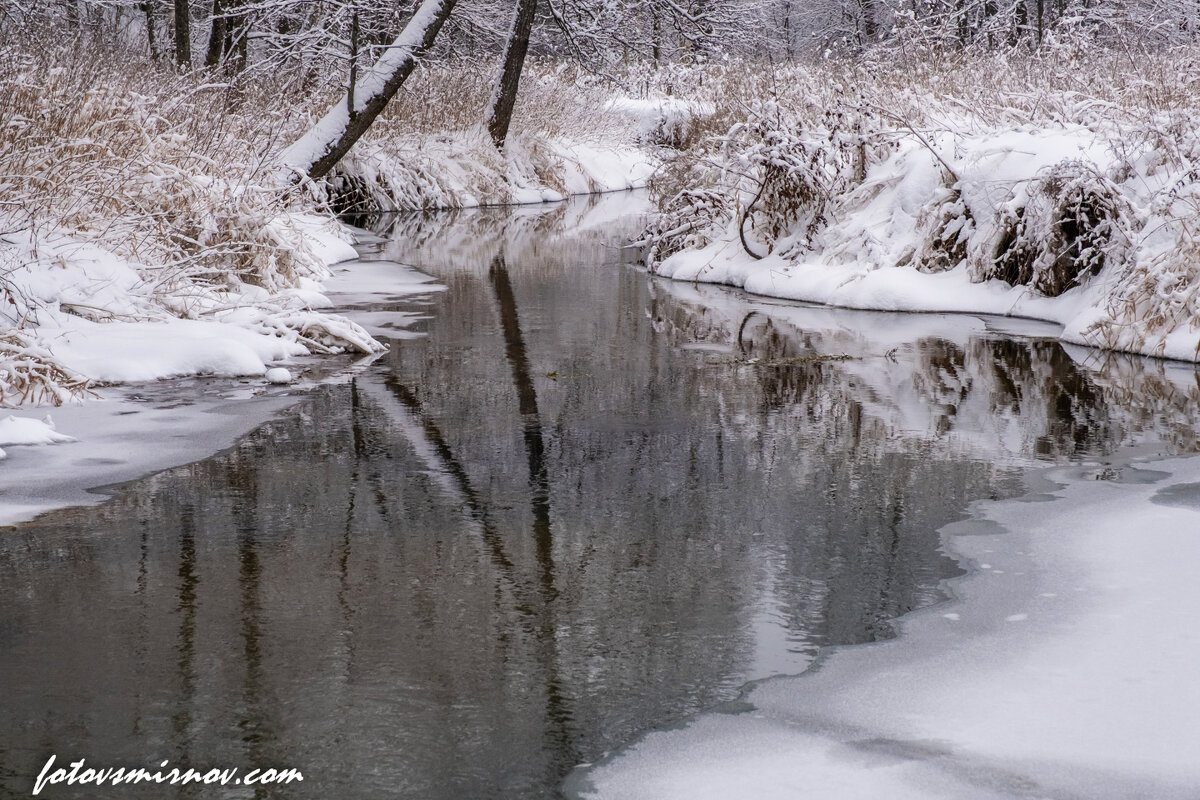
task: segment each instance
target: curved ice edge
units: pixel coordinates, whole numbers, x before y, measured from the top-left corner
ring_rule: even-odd
[[[1200,457],[1162,461],[1048,468],[1030,473],[1030,493],[1018,499],[972,503],[969,520],[998,522],[1005,530],[961,536],[961,522],[941,529],[948,552],[973,569],[945,584],[953,599],[900,618],[901,636],[878,644],[832,648],[802,677],[766,679],[744,693],[750,710],[736,715],[702,714],[681,730],[651,733],[620,753],[572,774],[564,787],[569,797],[790,797],[988,798],[1068,795],[1107,798],[1136,796],[1191,797],[1200,779],[1193,755],[1200,742],[1193,720],[1200,711],[1200,685],[1191,666],[1200,655],[1200,638],[1188,623],[1188,611],[1200,602],[1191,567],[1200,563],[1200,518],[1194,509],[1151,504],[1159,489],[1200,479]],[[1106,480],[1116,470],[1135,472],[1125,481]]]

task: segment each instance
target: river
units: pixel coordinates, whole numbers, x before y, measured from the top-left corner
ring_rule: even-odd
[[[292,767],[304,772],[304,783],[283,787],[118,790],[146,797],[554,798],[572,770],[705,709],[736,710],[748,682],[809,669],[825,647],[888,639],[897,616],[944,599],[942,581],[962,571],[943,551],[939,529],[968,515],[972,501],[1017,496],[1032,465],[1078,461],[1102,478],[1120,452],[1181,453],[1195,446],[1194,374],[1153,361],[1064,350],[1047,325],[964,316],[878,314],[802,306],[647,277],[617,245],[637,228],[638,196],[616,195],[541,208],[414,215],[374,221],[384,239],[365,250],[363,270],[419,269],[437,281],[421,294],[342,293],[347,312],[391,344],[388,353],[325,383],[218,455],[120,485],[101,506],[60,509],[0,533],[0,796],[26,797],[49,754],[98,766]],[[104,796],[102,791],[55,785],[45,797]]]

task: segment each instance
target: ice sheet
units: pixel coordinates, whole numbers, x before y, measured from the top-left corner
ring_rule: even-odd
[[[590,798],[637,798],[922,798],[1194,798],[1200,783],[1200,681],[1196,677],[1200,638],[1192,617],[1200,602],[1195,570],[1200,560],[1200,510],[1178,497],[1196,498],[1200,458],[1192,457],[1106,472],[1077,468],[1055,470],[1047,476],[1059,485],[1031,499],[977,505],[974,523],[961,523],[945,531],[947,546],[973,568],[969,575],[952,583],[956,600],[904,618],[899,640],[833,652],[809,675],[765,682],[747,693],[752,712],[703,716],[684,729],[652,734],[612,761],[576,775],[572,784]]]

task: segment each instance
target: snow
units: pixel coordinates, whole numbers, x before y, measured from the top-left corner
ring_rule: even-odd
[[[383,347],[351,320],[314,310],[332,305],[318,281],[301,277],[296,287],[271,291],[243,283],[164,296],[148,277],[157,274],[94,243],[49,230],[34,239],[27,233],[12,233],[0,248],[0,256],[11,264],[6,277],[27,304],[25,332],[63,368],[96,383],[128,383],[191,375],[234,376],[264,375],[270,364],[288,361],[311,352],[352,348],[366,353]],[[299,247],[305,247],[326,265],[357,255],[336,223],[311,216],[298,215],[285,220]]]
[[[990,129],[970,132],[969,120],[956,120],[919,142],[908,136],[868,170],[864,181],[837,199],[828,214],[828,221],[806,246],[800,231],[784,233],[760,261],[744,251],[734,221],[717,225],[701,241],[662,260],[655,273],[680,280],[729,284],[757,294],[859,309],[919,312],[968,312],[1025,317],[1058,323],[1064,342],[1192,361],[1200,354],[1200,331],[1194,324],[1185,289],[1198,279],[1188,241],[1187,209],[1175,210],[1164,200],[1186,176],[1150,166],[1132,156],[1111,131],[1064,124],[1050,128]],[[1027,206],[1034,181],[1053,169],[1072,177],[1093,175],[1100,186],[1108,175],[1125,176],[1113,185],[1124,203],[1103,271],[1057,297],[1048,297],[1029,287],[982,279],[980,273],[992,263],[1002,214]],[[944,272],[923,273],[910,265],[930,236],[926,219],[949,178],[970,213],[958,219],[969,257]],[[948,179],[942,161],[954,168]],[[767,245],[754,242],[761,256]]]
[[[51,340],[51,350],[71,369],[102,383],[127,383],[190,375],[243,376],[265,374],[267,363],[309,354],[303,346],[278,337],[263,335],[241,327],[214,321],[186,320],[98,323],[82,319],[62,319],[57,327],[43,326],[41,334]]]
[[[362,112],[368,103],[384,93],[386,85],[405,63],[415,59],[427,31],[435,22],[447,0],[425,0],[417,9],[398,36],[375,63],[361,73],[355,84],[354,109],[356,113]],[[329,109],[327,113],[301,137],[281,154],[280,161],[287,168],[303,174],[316,162],[325,155],[341,136],[349,122],[348,98],[343,97]]]
[[[1195,676],[1200,640],[1191,617],[1200,600],[1194,565],[1200,563],[1199,458],[1193,457],[1124,469],[1137,477],[1098,481],[1093,469],[1061,468],[1050,472],[1051,491],[1015,501],[977,503],[973,519],[942,531],[949,550],[975,569],[953,583],[954,604],[924,610],[901,620],[902,636],[886,643],[836,650],[805,676],[767,681],[751,689],[745,698],[754,710],[736,715],[705,714],[683,729],[653,733],[614,760],[575,776],[573,784],[597,798],[856,798],[1014,798],[1018,797],[1193,798],[1200,783],[1200,725],[1200,683]]]
[[[290,371],[284,368],[277,367],[267,370],[264,376],[269,383],[276,384],[289,384],[292,380],[292,375]]]
[[[357,179],[371,194],[371,204],[384,211],[437,208],[470,208],[488,205],[535,204],[559,201],[568,196],[643,188],[657,166],[656,159],[643,148],[632,144],[592,142],[576,138],[536,136],[515,132],[508,137],[503,154],[496,150],[486,132],[480,129],[435,136],[413,135],[361,142],[340,162],[338,180]]]
[[[637,140],[645,144],[678,143],[684,141],[696,121],[712,115],[716,109],[712,103],[683,98],[658,95],[642,97],[614,97],[605,105],[609,112],[632,122],[637,133]]]
[[[49,414],[42,420],[33,418],[9,416],[0,421],[0,446],[25,445],[47,445],[77,441],[72,437],[58,433]],[[7,458],[7,453],[0,449],[0,459]]]

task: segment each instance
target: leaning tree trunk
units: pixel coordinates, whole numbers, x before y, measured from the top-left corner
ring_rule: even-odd
[[[377,62],[348,88],[347,96],[329,110],[305,135],[284,151],[281,158],[283,166],[290,171],[316,179],[325,176],[363,135],[415,68],[417,61],[433,44],[438,33],[454,7],[456,0],[424,0],[403,30]]]
[[[486,122],[488,131],[496,147],[502,148],[507,137],[518,92],[520,78],[529,43],[530,34],[536,11],[536,0],[517,0],[517,6],[505,53],[502,69],[496,84]]]

